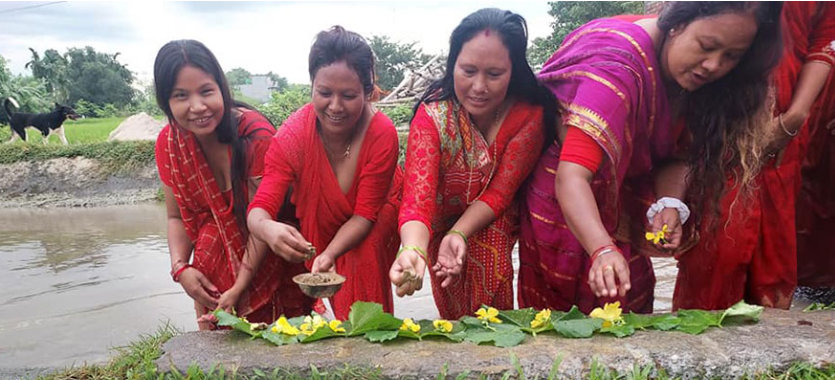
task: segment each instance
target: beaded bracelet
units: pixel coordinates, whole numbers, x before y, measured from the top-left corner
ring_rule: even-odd
[[[179,278],[183,271],[188,268],[192,268],[192,264],[185,264],[175,271],[172,272],[172,280],[177,283],[179,283]]]
[[[452,234],[460,236],[464,241],[466,246],[467,243],[468,245],[468,239],[466,235],[462,232],[458,230],[450,230],[445,234],[448,235],[452,235]]]
[[[398,251],[396,255],[395,259],[399,258],[402,252],[409,250],[412,250],[418,253],[423,259],[427,264],[428,262],[428,257],[426,252],[421,248],[417,246],[409,245],[407,246],[402,246]]]

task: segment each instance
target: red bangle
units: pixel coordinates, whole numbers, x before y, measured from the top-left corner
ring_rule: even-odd
[[[185,269],[190,268],[193,266],[189,264],[185,264],[175,271],[172,271],[171,275],[173,281],[179,283],[179,278],[181,274]]]
[[[622,254],[622,253],[619,248],[615,245],[613,244],[609,244],[611,245],[606,245],[599,248],[592,253],[591,258],[591,262],[593,263],[600,255],[604,253],[615,252]]]

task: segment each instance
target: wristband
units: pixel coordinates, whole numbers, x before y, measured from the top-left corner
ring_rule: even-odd
[[[603,255],[615,252],[620,253],[619,249],[616,245],[612,244],[613,245],[606,245],[599,248],[593,252],[590,258],[592,263],[599,257]]]
[[[423,259],[427,264],[428,262],[428,258],[426,252],[421,248],[416,246],[410,245],[408,246],[402,246],[398,251],[396,255],[395,260],[400,257],[401,253],[408,250],[412,250],[418,253]]]
[[[678,199],[670,197],[663,197],[650,206],[646,213],[647,218],[650,224],[652,224],[655,216],[666,208],[673,208],[677,209],[683,226],[689,218],[691,213],[687,205]]]
[[[780,126],[785,133],[790,137],[794,137],[799,133],[799,129],[792,133],[786,127],[783,120],[783,114],[779,114],[781,115],[778,115],[778,121]]]
[[[172,279],[174,282],[179,283],[179,278],[183,271],[188,268],[192,268],[192,264],[185,264],[176,270],[171,272]]]
[[[466,235],[462,232],[458,230],[451,230],[447,232],[446,235],[457,235],[461,237],[464,241],[466,246],[467,243],[468,245],[468,239]]]

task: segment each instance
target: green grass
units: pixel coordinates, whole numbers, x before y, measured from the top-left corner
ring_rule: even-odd
[[[64,123],[65,135],[70,145],[75,145],[107,141],[109,134],[126,118],[122,117],[114,117],[110,118],[87,118],[74,121],[69,119]],[[32,128],[27,128],[27,143],[32,144],[36,143],[42,145],[42,136],[39,131]],[[12,132],[8,125],[3,125],[0,129],[0,142],[6,142],[10,140]],[[48,145],[61,145],[62,143],[57,135],[51,135],[48,141]],[[14,144],[26,144],[26,142],[19,140]]]
[[[237,379],[244,380],[279,379],[297,380],[308,379],[322,380],[351,379],[384,379],[379,369],[350,366],[324,371],[313,366],[303,374],[291,372],[280,368],[269,371],[257,371],[251,375],[245,375],[215,367],[204,369],[192,366],[184,374],[173,371],[169,373],[158,373],[154,361],[162,355],[161,347],[163,343],[180,332],[169,325],[164,325],[154,333],[142,337],[137,341],[124,347],[116,348],[114,357],[105,365],[87,365],[72,367],[47,375],[39,376],[38,380],[158,379],[163,380],[196,379],[215,380]],[[631,370],[620,372],[607,368],[595,359],[582,379],[593,380],[672,380],[680,378],[669,376],[663,369],[653,365],[635,365]],[[784,370],[771,370],[757,374],[743,376],[742,380],[828,380],[835,379],[835,364],[828,364],[820,368],[808,363],[797,363]],[[526,376],[518,358],[510,353],[509,362],[512,367],[500,379],[540,379]],[[470,378],[473,371],[466,371],[453,378],[448,372],[448,365],[438,369],[437,380],[446,380]],[[558,356],[554,361],[548,376],[543,379],[562,379],[558,372],[563,358]],[[687,377],[701,380],[700,375]],[[478,379],[487,379],[482,374]]]
[[[154,141],[111,141],[82,144],[60,145],[44,145],[40,143],[28,143],[4,144],[0,145],[0,164],[9,164],[24,161],[37,161],[58,158],[64,158],[83,157],[97,160],[104,166],[106,173],[125,174],[142,167],[154,161]]]

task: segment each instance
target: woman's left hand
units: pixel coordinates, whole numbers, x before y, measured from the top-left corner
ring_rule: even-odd
[[[678,210],[674,208],[665,208],[655,216],[653,220],[652,232],[657,233],[662,230],[664,225],[668,226],[665,236],[666,243],[660,243],[655,246],[667,250],[673,250],[678,248],[681,244],[681,239],[683,234],[680,216]]]
[[[456,234],[448,234],[443,239],[440,244],[437,263],[432,268],[438,277],[444,279],[440,286],[444,288],[450,284],[455,276],[459,275],[463,269],[463,265],[467,252],[467,245],[462,237]]]

